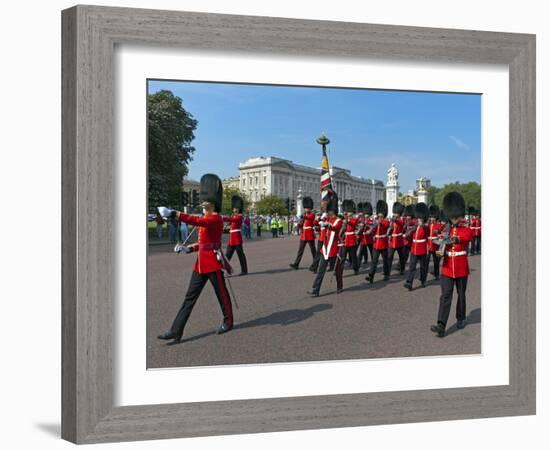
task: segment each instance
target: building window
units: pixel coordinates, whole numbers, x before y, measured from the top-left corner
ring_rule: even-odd
[[[264,175],[263,180],[263,184],[266,185],[267,183],[266,179],[268,178]]]

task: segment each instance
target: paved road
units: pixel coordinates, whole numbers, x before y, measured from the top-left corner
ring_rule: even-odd
[[[364,280],[368,265],[356,277],[349,268],[344,273],[344,292],[336,296],[336,284],[331,273],[326,274],[319,298],[310,298],[306,293],[313,281],[313,274],[307,270],[312,256],[306,252],[299,271],[292,270],[287,266],[294,258],[299,238],[286,236],[282,238],[245,242],[250,274],[246,277],[232,277],[231,283],[240,308],[234,308],[235,329],[224,335],[214,334],[222,318],[212,287],[207,285],[197,303],[184,332],[184,342],[172,347],[156,338],[157,334],[168,329],[183,299],[196,255],[176,255],[168,245],[149,248],[148,265],[147,342],[147,363],[149,368],[331,360],[481,353],[480,256],[470,257],[471,272],[467,293],[468,326],[462,330],[455,329],[454,302],[446,338],[438,339],[428,329],[436,320],[440,290],[439,285],[429,275],[427,288],[419,288],[418,280],[412,293],[403,288],[403,278],[395,273],[386,283],[379,274],[372,286]],[[235,254],[232,263],[239,273],[238,259]]]

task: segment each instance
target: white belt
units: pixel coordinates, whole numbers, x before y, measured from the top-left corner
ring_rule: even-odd
[[[229,231],[231,232],[229,233],[237,232],[241,232],[241,230],[239,229],[234,229]]]
[[[432,236],[434,237],[428,237],[429,240],[439,239],[438,238],[437,236]]]
[[[447,255],[451,257],[467,255],[467,251],[451,251],[447,252]]]
[[[413,243],[421,243],[426,242],[426,239],[418,240],[413,239]]]
[[[392,237],[398,237],[403,235],[403,233],[400,233],[396,234],[392,234]]]
[[[474,230],[478,230],[482,228],[480,227],[469,227]]]
[[[356,233],[352,231],[353,232],[345,232],[345,235],[352,235]]]
[[[384,238],[388,236],[384,235],[376,235],[373,237],[378,238]]]
[[[310,226],[306,226],[302,227],[302,229],[311,229],[314,227]]]

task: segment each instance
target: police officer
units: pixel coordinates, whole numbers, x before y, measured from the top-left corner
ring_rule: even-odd
[[[337,294],[343,290],[343,277],[342,264],[336,264],[336,260],[339,252],[338,243],[340,233],[342,225],[342,219],[338,217],[338,199],[336,194],[332,193],[327,205],[327,216],[322,224],[325,228],[325,237],[321,251],[321,256],[316,276],[314,280],[312,288],[308,293],[313,297],[318,297],[323,279],[329,265],[333,265],[337,282]]]
[[[230,261],[235,251],[237,252],[241,268],[241,272],[240,275],[246,275],[248,272],[246,256],[243,249],[242,229],[243,219],[243,211],[244,203],[242,198],[237,195],[233,195],[231,199],[232,209],[233,215],[229,217],[223,217],[223,222],[229,222],[231,225],[229,232],[229,239],[226,251],[226,258]]]
[[[315,234],[313,229],[314,227],[315,215],[313,211],[313,201],[311,197],[304,197],[302,201],[304,211],[302,228],[299,247],[295,262],[288,265],[293,269],[298,270],[306,245],[308,245],[310,249],[313,261],[315,261],[316,252],[315,243]]]
[[[466,325],[466,292],[469,270],[467,250],[472,237],[472,230],[466,225],[461,223],[465,213],[465,200],[459,192],[450,192],[443,198],[443,210],[448,220],[439,251],[443,258],[440,283],[441,287],[441,292],[437,323],[431,326],[431,330],[439,337],[444,337],[452,302],[453,289],[456,288],[458,298],[456,308],[457,328],[462,330]]]
[[[176,211],[176,216],[179,221],[198,227],[198,242],[185,248],[186,253],[197,252],[197,258],[184,301],[174,320],[170,329],[158,336],[159,339],[172,340],[169,345],[180,343],[185,326],[195,304],[208,280],[212,284],[223,315],[223,323],[216,332],[220,334],[230,331],[233,327],[233,315],[230,297],[225,283],[224,270],[232,271],[221,250],[221,241],[223,230],[223,220],[220,214],[223,194],[222,183],[218,176],[211,174],[206,174],[201,177],[200,184],[200,200],[204,215],[200,217]],[[161,207],[162,213],[171,211],[166,208]]]
[[[408,237],[411,241],[411,246],[409,268],[407,279],[404,285],[408,290],[412,290],[413,283],[416,270],[417,261],[420,266],[420,275],[421,287],[425,287],[427,275],[428,232],[429,234],[426,224],[429,212],[427,205],[421,201],[415,206],[416,223],[415,228],[408,233]]]

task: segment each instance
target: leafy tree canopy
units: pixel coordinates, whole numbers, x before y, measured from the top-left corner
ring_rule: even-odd
[[[245,195],[237,188],[224,188],[223,192],[222,213],[225,214],[232,214],[231,199],[233,195],[239,195],[243,200],[244,208],[243,212],[248,211],[249,206],[249,202]]]
[[[194,132],[198,123],[189,112],[185,110],[182,104],[182,99],[174,95],[171,91],[162,90],[153,94],[148,94],[148,200],[150,210],[159,205],[168,206],[177,206],[180,202],[180,197],[182,177],[188,173],[188,165],[196,148],[191,145],[194,138]]]
[[[287,215],[288,211],[283,200],[275,195],[269,195],[264,197],[260,200],[255,203],[255,209],[257,214],[266,215],[277,213],[280,215]]]
[[[455,182],[444,185],[442,188],[436,188],[434,192],[434,203],[441,207],[443,202],[443,197],[448,193],[452,191],[459,192],[464,197],[467,208],[471,206],[481,211],[481,185],[476,182],[471,182],[465,183]]]

